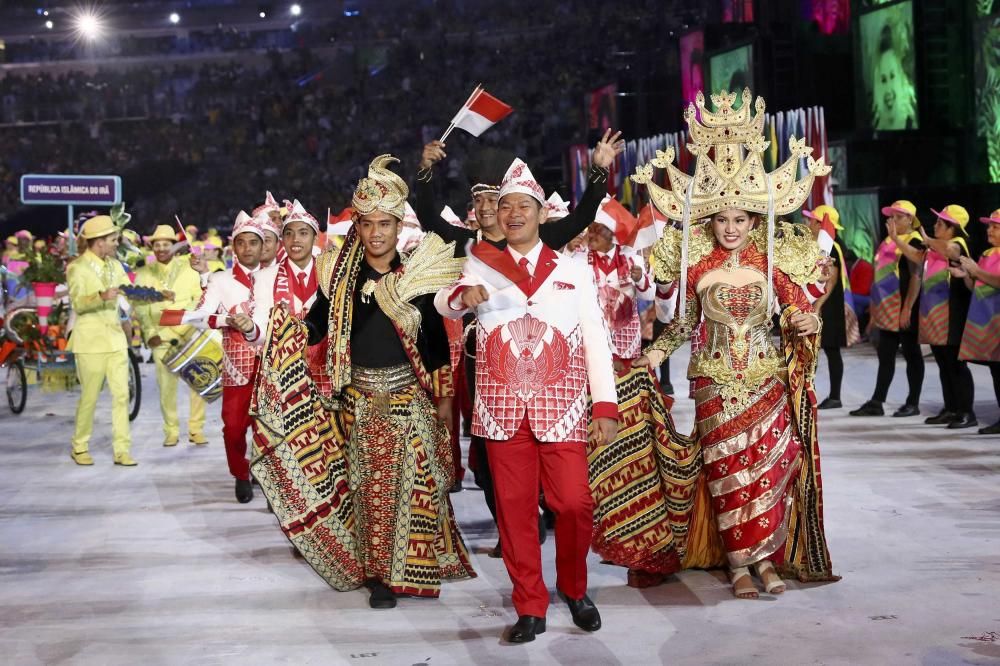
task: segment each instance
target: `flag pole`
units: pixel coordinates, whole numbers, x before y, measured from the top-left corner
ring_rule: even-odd
[[[474,102],[483,91],[482,85],[480,82],[475,88],[466,102],[464,103],[459,112],[460,114]],[[454,120],[453,120],[443,134],[439,140],[440,142],[444,142],[456,126]]]

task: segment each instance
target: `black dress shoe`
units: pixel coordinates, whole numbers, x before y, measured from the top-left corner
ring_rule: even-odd
[[[957,418],[957,414],[949,410],[943,410],[936,415],[929,417],[924,420],[924,424],[935,425],[941,425],[948,424]]]
[[[524,643],[534,641],[537,634],[543,634],[546,630],[546,621],[544,617],[529,616],[525,615],[520,617],[510,630],[507,640],[512,643]]]
[[[822,410],[829,409],[833,409],[842,408],[842,404],[841,400],[828,397],[824,400],[818,405],[818,409]]]
[[[665,395],[674,395],[674,389],[673,384],[669,382],[665,384],[661,384],[661,392]]]
[[[496,545],[488,554],[489,557],[495,559],[502,558],[502,549],[499,539]]]
[[[905,404],[893,413],[893,417],[905,417],[916,416],[920,414],[920,411],[917,405]]]
[[[949,422],[947,428],[950,429],[961,429],[978,426],[978,422],[974,413],[958,413],[953,420]]]
[[[538,518],[539,540],[539,544],[544,544],[547,539],[547,527],[544,513],[540,513]]]
[[[989,435],[996,434],[1000,434],[1000,420],[992,425],[981,428],[978,431],[979,434]]]
[[[248,503],[252,500],[254,495],[252,485],[250,480],[237,479],[235,483],[235,495],[238,502],[243,504]]]
[[[598,610],[588,596],[584,595],[582,599],[578,600],[574,600],[564,597],[570,610],[574,624],[585,631],[592,632],[599,630],[602,626],[601,617]]]
[[[456,480],[449,490],[450,494],[461,492],[463,488],[461,480]]]
[[[849,413],[852,416],[883,416],[884,414],[882,403],[870,400],[862,405],[860,408],[853,410]]]
[[[381,581],[370,581],[368,585],[370,589],[369,606],[374,609],[388,609],[395,608],[397,604],[396,598],[392,591]]]

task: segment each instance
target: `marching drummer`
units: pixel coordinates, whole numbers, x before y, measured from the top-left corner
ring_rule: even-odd
[[[119,314],[119,286],[127,283],[128,279],[121,264],[114,259],[118,245],[118,230],[110,216],[100,215],[90,219],[82,226],[81,237],[87,242],[87,250],[67,267],[67,282],[71,303],[76,319],[67,349],[73,353],[81,389],[76,414],[71,456],[78,465],[93,465],[94,461],[89,452],[96,403],[106,379],[112,398],[111,418],[114,465],[135,466],[137,462],[130,456],[129,395],[128,381],[129,369],[128,345]]]
[[[176,446],[179,441],[179,423],[177,411],[177,395],[178,377],[168,369],[165,359],[178,349],[181,341],[195,330],[190,326],[159,326],[160,315],[164,309],[193,309],[199,300],[202,292],[198,273],[191,267],[188,259],[174,256],[173,247],[177,240],[176,232],[168,225],[159,225],[147,240],[157,261],[137,270],[136,285],[154,288],[164,294],[166,300],[137,307],[143,338],[153,355],[159,392],[161,413],[164,421],[164,447]],[[189,441],[197,446],[207,444],[204,432],[206,402],[194,391],[190,391],[188,430]]]

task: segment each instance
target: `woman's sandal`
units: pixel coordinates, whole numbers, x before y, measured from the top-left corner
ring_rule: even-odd
[[[765,590],[768,594],[781,595],[786,589],[786,584],[779,576],[773,564],[770,560],[763,560],[755,566],[758,575],[765,586]]]
[[[759,592],[754,583],[749,570],[746,566],[731,570],[732,587],[734,596],[741,599],[755,599],[759,598]]]

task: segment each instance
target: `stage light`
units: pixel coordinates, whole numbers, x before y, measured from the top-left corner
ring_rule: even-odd
[[[48,10],[44,10],[42,15],[47,17],[49,16],[49,12]]]
[[[170,23],[177,25],[180,21],[180,17],[178,13],[174,12],[169,15],[169,19]]]
[[[46,29],[50,29],[49,30],[53,29],[54,25],[52,21],[50,20],[46,20],[44,26],[45,24]]]
[[[266,12],[262,10],[259,13],[259,17],[262,19],[266,18]]]
[[[299,16],[302,12],[302,7],[298,4],[292,4],[290,8],[290,13],[294,16]]]
[[[101,23],[99,19],[95,14],[86,11],[76,16],[75,23],[75,28],[78,35],[84,39],[89,40],[93,40],[99,37],[102,29]]]

